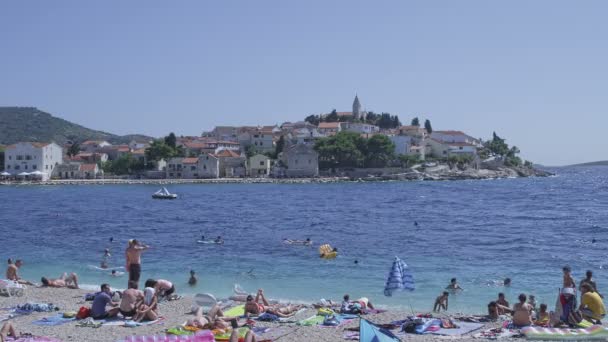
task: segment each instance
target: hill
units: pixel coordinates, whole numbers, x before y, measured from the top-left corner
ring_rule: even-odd
[[[604,160],[606,161],[598,161],[585,163],[570,165],[568,166],[608,166],[608,160]]]
[[[93,130],[57,117],[33,107],[0,107],[0,144],[12,144],[21,141],[44,142],[54,141],[59,144],[64,144],[69,141],[74,141],[81,142],[87,140],[106,140],[113,144],[120,144],[127,143],[134,139],[143,139],[148,140],[153,138],[147,136],[134,134],[121,136],[101,131]]]

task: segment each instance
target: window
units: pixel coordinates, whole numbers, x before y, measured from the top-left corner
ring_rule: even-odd
[[[458,148],[461,150],[463,150],[463,147],[461,146]]]
[[[310,165],[312,162],[312,160],[310,159],[308,161]]]
[[[71,171],[70,174],[71,177],[74,177],[74,171]],[[66,173],[67,175],[67,172]]]
[[[9,155],[9,160],[12,160],[12,156]]]
[[[33,158],[29,155],[26,155],[25,158],[26,160],[30,160]]]
[[[174,174],[173,173],[169,173],[169,176],[172,177],[173,177]]]
[[[260,161],[260,166],[264,166],[265,162],[264,161]]]
[[[32,168],[33,169],[37,169],[37,165],[33,165]]]
[[[11,166],[9,165],[7,165],[7,169],[11,169]]]
[[[191,166],[191,171],[194,171],[196,168],[196,166]]]
[[[19,155],[17,155],[16,158],[16,160],[23,160],[23,156]]]
[[[181,177],[181,173],[177,173],[177,176],[180,177]]]
[[[298,159],[296,159],[295,162],[296,166],[298,163]]]
[[[15,170],[19,170],[20,168],[20,166],[19,165],[15,165]]]
[[[204,165],[203,168],[205,171],[207,169],[206,165]]]
[[[45,169],[49,170],[48,169],[48,165],[45,165]]]
[[[24,169],[28,170],[26,169],[28,169],[28,165],[26,164],[24,167]]]
[[[194,173],[193,175],[194,177],[198,177],[198,173]]]

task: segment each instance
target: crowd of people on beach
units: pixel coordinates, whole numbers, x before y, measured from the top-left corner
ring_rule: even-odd
[[[584,279],[580,281],[578,289],[581,293],[581,300],[578,308],[574,304],[576,299],[577,287],[570,267],[566,266],[562,268],[563,276],[562,288],[558,300],[562,312],[567,311],[571,317],[562,316],[559,312],[548,312],[548,304],[542,303],[538,306],[534,295],[519,294],[518,301],[512,308],[502,292],[498,294],[498,298],[487,305],[489,319],[496,320],[503,315],[511,316],[513,326],[524,327],[533,325],[542,326],[556,326],[562,323],[580,322],[584,319],[593,324],[600,324],[606,313],[602,295],[598,292],[596,283],[593,279],[593,272],[588,270]],[[456,278],[452,278],[445,291],[434,300],[433,312],[448,311],[449,293],[456,294],[463,290]],[[511,278],[505,278],[503,284],[506,288],[511,285]],[[568,305],[572,307],[561,308]],[[581,316],[576,318],[577,314]]]

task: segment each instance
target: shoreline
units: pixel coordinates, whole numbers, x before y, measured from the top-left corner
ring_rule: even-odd
[[[54,316],[65,311],[77,311],[82,306],[90,306],[92,302],[84,302],[84,293],[91,292],[83,289],[74,290],[62,288],[46,288],[28,287],[23,297],[0,297],[1,307],[10,307],[28,302],[35,303],[52,303],[61,309],[57,312],[37,312],[27,315],[18,315],[7,320],[15,325],[18,332],[28,332],[34,335],[51,337],[64,341],[118,341],[132,335],[142,336],[159,335],[164,335],[166,329],[175,327],[192,317],[193,296],[188,295],[178,300],[161,302],[159,309],[160,315],[165,319],[159,324],[153,324],[130,328],[116,325],[102,326],[96,329],[87,327],[78,327],[76,321],[69,321],[64,324],[54,326],[36,325],[35,321]],[[258,327],[271,328],[266,332],[258,335],[258,338],[276,341],[308,342],[313,341],[342,341],[344,332],[349,328],[355,328],[359,326],[359,319],[355,319],[337,328],[324,328],[317,326],[305,326],[295,325],[296,321],[306,319],[316,314],[316,310],[309,306],[295,315],[288,323],[272,323],[257,321],[254,326]],[[447,338],[458,341],[475,341],[472,334],[500,326],[500,322],[487,322],[479,329],[458,337],[448,337],[433,335],[426,335],[404,334],[398,335],[402,341],[417,341],[424,342]],[[388,311],[383,313],[363,315],[364,318],[378,324],[385,324],[395,321],[406,319],[413,312],[397,311]],[[434,317],[449,317],[450,313],[434,314]],[[501,339],[506,342],[512,339]],[[0,311],[1,315],[8,311]],[[399,330],[393,330],[394,334]]]
[[[486,169],[443,172],[439,173],[411,171],[405,171],[401,173],[384,175],[369,175],[365,177],[326,177],[304,178],[223,178],[201,179],[120,179],[107,178],[103,179],[54,179],[46,181],[0,181],[0,185],[9,186],[40,185],[160,185],[187,184],[315,184],[371,182],[402,181],[445,181],[505,179],[539,177],[551,177],[555,174],[540,170],[533,170],[528,174],[523,174],[508,168],[507,169],[495,170]]]

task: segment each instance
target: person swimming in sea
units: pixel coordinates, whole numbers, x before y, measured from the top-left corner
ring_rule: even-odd
[[[224,244],[224,240],[223,240],[222,236],[217,236],[217,238],[213,241],[217,244]]]
[[[357,265],[358,265],[359,261],[358,260],[354,260],[354,264]]]
[[[195,286],[198,280],[195,274],[195,272],[194,270],[190,270],[190,277],[188,281],[188,284],[191,286]]]
[[[509,287],[511,284],[511,279],[507,277],[506,279],[505,277],[503,284],[505,287]]]
[[[464,289],[457,283],[457,279],[456,278],[452,278],[450,281],[450,284],[445,288],[449,290],[455,291],[459,290],[461,291]]]
[[[414,226],[418,226],[419,225],[417,221],[414,221]]]
[[[108,264],[109,259],[111,256],[110,251],[107,247],[104,251],[104,255],[103,255],[100,267],[103,269],[107,269],[109,267]]]
[[[110,237],[109,240],[110,243],[114,242],[113,241],[113,237]]]

